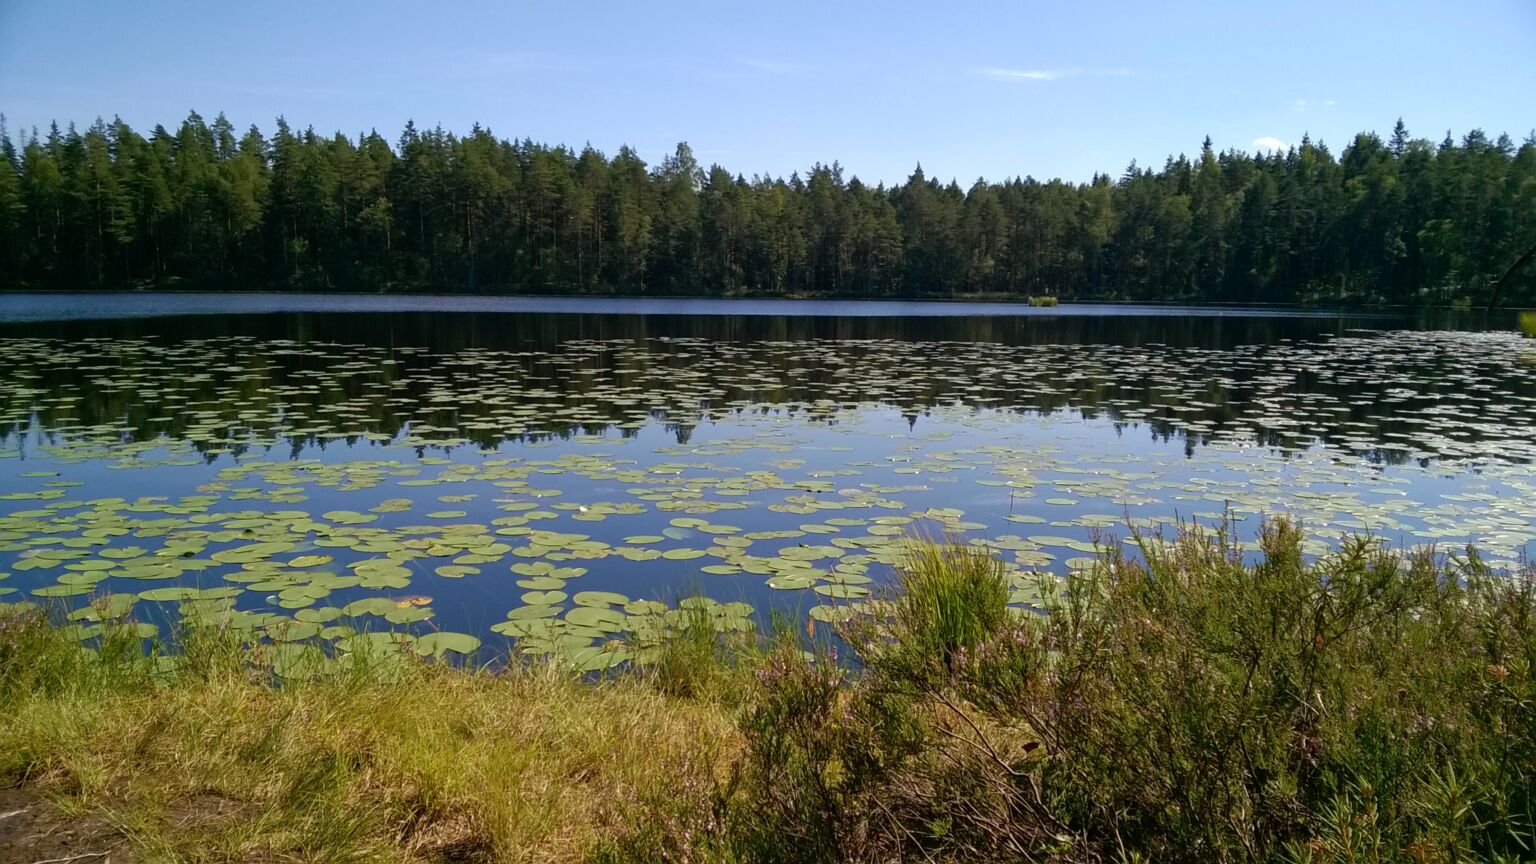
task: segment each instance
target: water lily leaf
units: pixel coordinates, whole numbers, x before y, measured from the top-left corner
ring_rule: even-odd
[[[849,606],[841,605],[828,605],[824,604],[812,607],[808,611],[809,617],[817,621],[834,624],[850,620],[858,613]]]
[[[508,612],[508,620],[517,620],[550,618],[556,616],[562,611],[563,607],[551,604],[523,605]]]
[[[402,625],[424,621],[432,617],[433,611],[429,607],[419,606],[412,606],[402,607],[397,604],[394,608],[384,614],[385,620],[393,624]]]
[[[634,600],[625,604],[624,611],[630,616],[658,615],[667,611],[666,604],[653,600]]]
[[[614,609],[583,606],[579,606],[570,610],[564,617],[567,622],[575,626],[592,627],[607,632],[619,632],[624,629],[626,622],[626,615]]]
[[[388,598],[380,597],[370,597],[354,601],[342,607],[342,616],[350,618],[357,618],[365,615],[386,616],[397,608],[396,603]]]
[[[108,594],[93,599],[90,604],[74,611],[69,616],[70,620],[83,621],[95,621],[119,619],[129,614],[139,599],[135,594]]]
[[[523,603],[530,606],[551,605],[562,603],[569,598],[565,592],[557,590],[539,591],[535,590],[524,593],[521,598]]]
[[[465,655],[472,654],[479,648],[481,643],[479,639],[468,634],[448,631],[439,631],[426,634],[415,639],[414,644],[415,650],[424,656],[441,656],[448,652]]]
[[[572,668],[580,672],[594,672],[607,670],[623,664],[630,659],[630,654],[623,650],[610,650],[600,646],[585,648],[570,652],[565,655]]]
[[[705,550],[685,548],[677,548],[664,551],[661,557],[670,560],[690,560],[706,556]]]
[[[286,566],[296,568],[305,568],[318,566],[329,563],[333,560],[332,556],[326,555],[308,555],[297,557],[287,562]]]
[[[379,515],[361,513],[343,510],[334,510],[322,514],[322,518],[341,525],[357,525],[370,523],[379,520]]]
[[[602,591],[583,591],[577,593],[572,600],[579,606],[604,607],[611,605],[624,605],[630,603],[630,598],[618,593]]]
[[[819,594],[841,599],[861,598],[870,595],[869,590],[862,586],[845,584],[827,583],[815,585],[813,590]]]

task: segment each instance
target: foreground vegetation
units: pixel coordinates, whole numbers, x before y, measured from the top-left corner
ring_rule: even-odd
[[[849,178],[835,162],[786,178],[752,177],[700,165],[685,143],[654,167],[626,147],[614,155],[500,138],[477,126],[465,135],[408,126],[394,143],[374,132],[353,139],[278,124],[269,138],[253,126],[242,135],[222,114],[210,124],[194,112],[178,128],[137,131],[121,121],[28,133],[16,142],[0,130],[0,286],[67,290],[161,286],[314,290],[818,296],[984,296],[1020,300],[1043,294],[1078,299],[1437,304],[1490,301],[1494,282],[1536,239],[1536,137],[1520,143],[1476,130],[1437,142],[1411,137],[1401,121],[1387,139],[1362,132],[1337,151],[1306,138],[1282,152],[1217,151],[1208,138],[1198,153],[1082,183],[1021,177],[961,186],[916,170],[904,183],[889,188]],[[1536,281],[1527,274],[1498,292],[1512,306],[1536,304]]]
[[[84,652],[36,613],[0,623],[0,781],[46,792],[63,812],[105,814],[145,860],[764,862],[1063,861],[1511,862],[1536,857],[1536,575],[1491,574],[1476,558],[1400,555],[1360,539],[1320,562],[1303,561],[1298,530],[1279,522],[1266,529],[1256,564],[1222,533],[1144,542],[1138,561],[1108,554],[1041,617],[1010,612],[1008,584],[996,559],[962,546],[916,547],[901,570],[901,591],[808,643],[787,630],[763,641],[721,641],[704,622],[688,627],[649,665],[579,682],[555,668],[516,665],[500,672],[362,661],[328,678],[275,684],[228,633],[185,632],[175,665],[142,655],[136,637],[109,632],[96,652]]]

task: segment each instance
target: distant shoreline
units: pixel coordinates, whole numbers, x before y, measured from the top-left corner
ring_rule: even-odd
[[[1022,303],[973,298],[938,299],[706,297],[657,297],[626,295],[544,295],[307,293],[257,291],[11,292],[0,294],[0,325],[50,321],[214,315],[393,313],[792,317],[862,318],[909,317],[1089,318],[1126,316],[1224,318],[1331,318],[1398,319],[1444,315],[1467,321],[1487,321],[1482,311],[1396,307],[1314,307],[1253,304],[1196,304],[1113,302],[1074,303],[1042,307]],[[1510,310],[1495,314],[1514,316]]]
[[[1031,307],[1027,296],[983,293],[948,295],[916,294],[895,296],[851,293],[830,295],[818,294],[783,295],[770,293],[717,295],[620,292],[510,292],[434,290],[383,291],[329,290],[296,290],[281,288],[242,288],[224,289],[179,287],[172,285],[137,289],[0,287],[0,296],[90,296],[123,297],[166,295],[187,296],[319,297],[377,298],[381,299],[438,298],[489,300],[581,301],[613,300],[670,302],[677,301],[705,302],[858,303],[924,304],[965,306],[988,305],[1035,308],[1042,314],[1067,307],[1147,307],[1165,309],[1194,309],[1266,310],[1314,314],[1405,313],[1438,311],[1481,314],[1481,307],[1447,304],[1285,303],[1281,302],[1184,300],[1144,300],[1103,297],[1060,298],[1057,306]],[[1498,311],[1519,311],[1531,307],[1501,306]]]

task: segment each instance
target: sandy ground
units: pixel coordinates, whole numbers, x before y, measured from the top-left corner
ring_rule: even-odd
[[[126,839],[102,819],[96,817],[74,818],[63,815],[34,788],[0,789],[0,864],[130,864],[137,860],[131,853]]]

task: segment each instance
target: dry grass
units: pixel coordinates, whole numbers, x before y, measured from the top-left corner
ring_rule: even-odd
[[[165,684],[132,674],[80,668],[74,676],[41,686],[7,688],[0,728],[0,781],[35,783],[75,812],[104,813],[131,838],[144,860],[467,861],[561,862],[581,860],[618,831],[626,813],[644,799],[681,783],[686,772],[711,772],[731,758],[737,745],[730,714],[717,704],[668,697],[637,677],[585,684],[558,670],[531,668],[495,675],[415,665],[391,681],[365,674],[279,687],[236,667],[208,675],[184,674]],[[48,645],[41,631],[26,634],[25,652],[77,650],[70,645]],[[0,647],[0,664],[25,660],[16,644]],[[6,638],[15,643],[19,625],[12,621]]]

